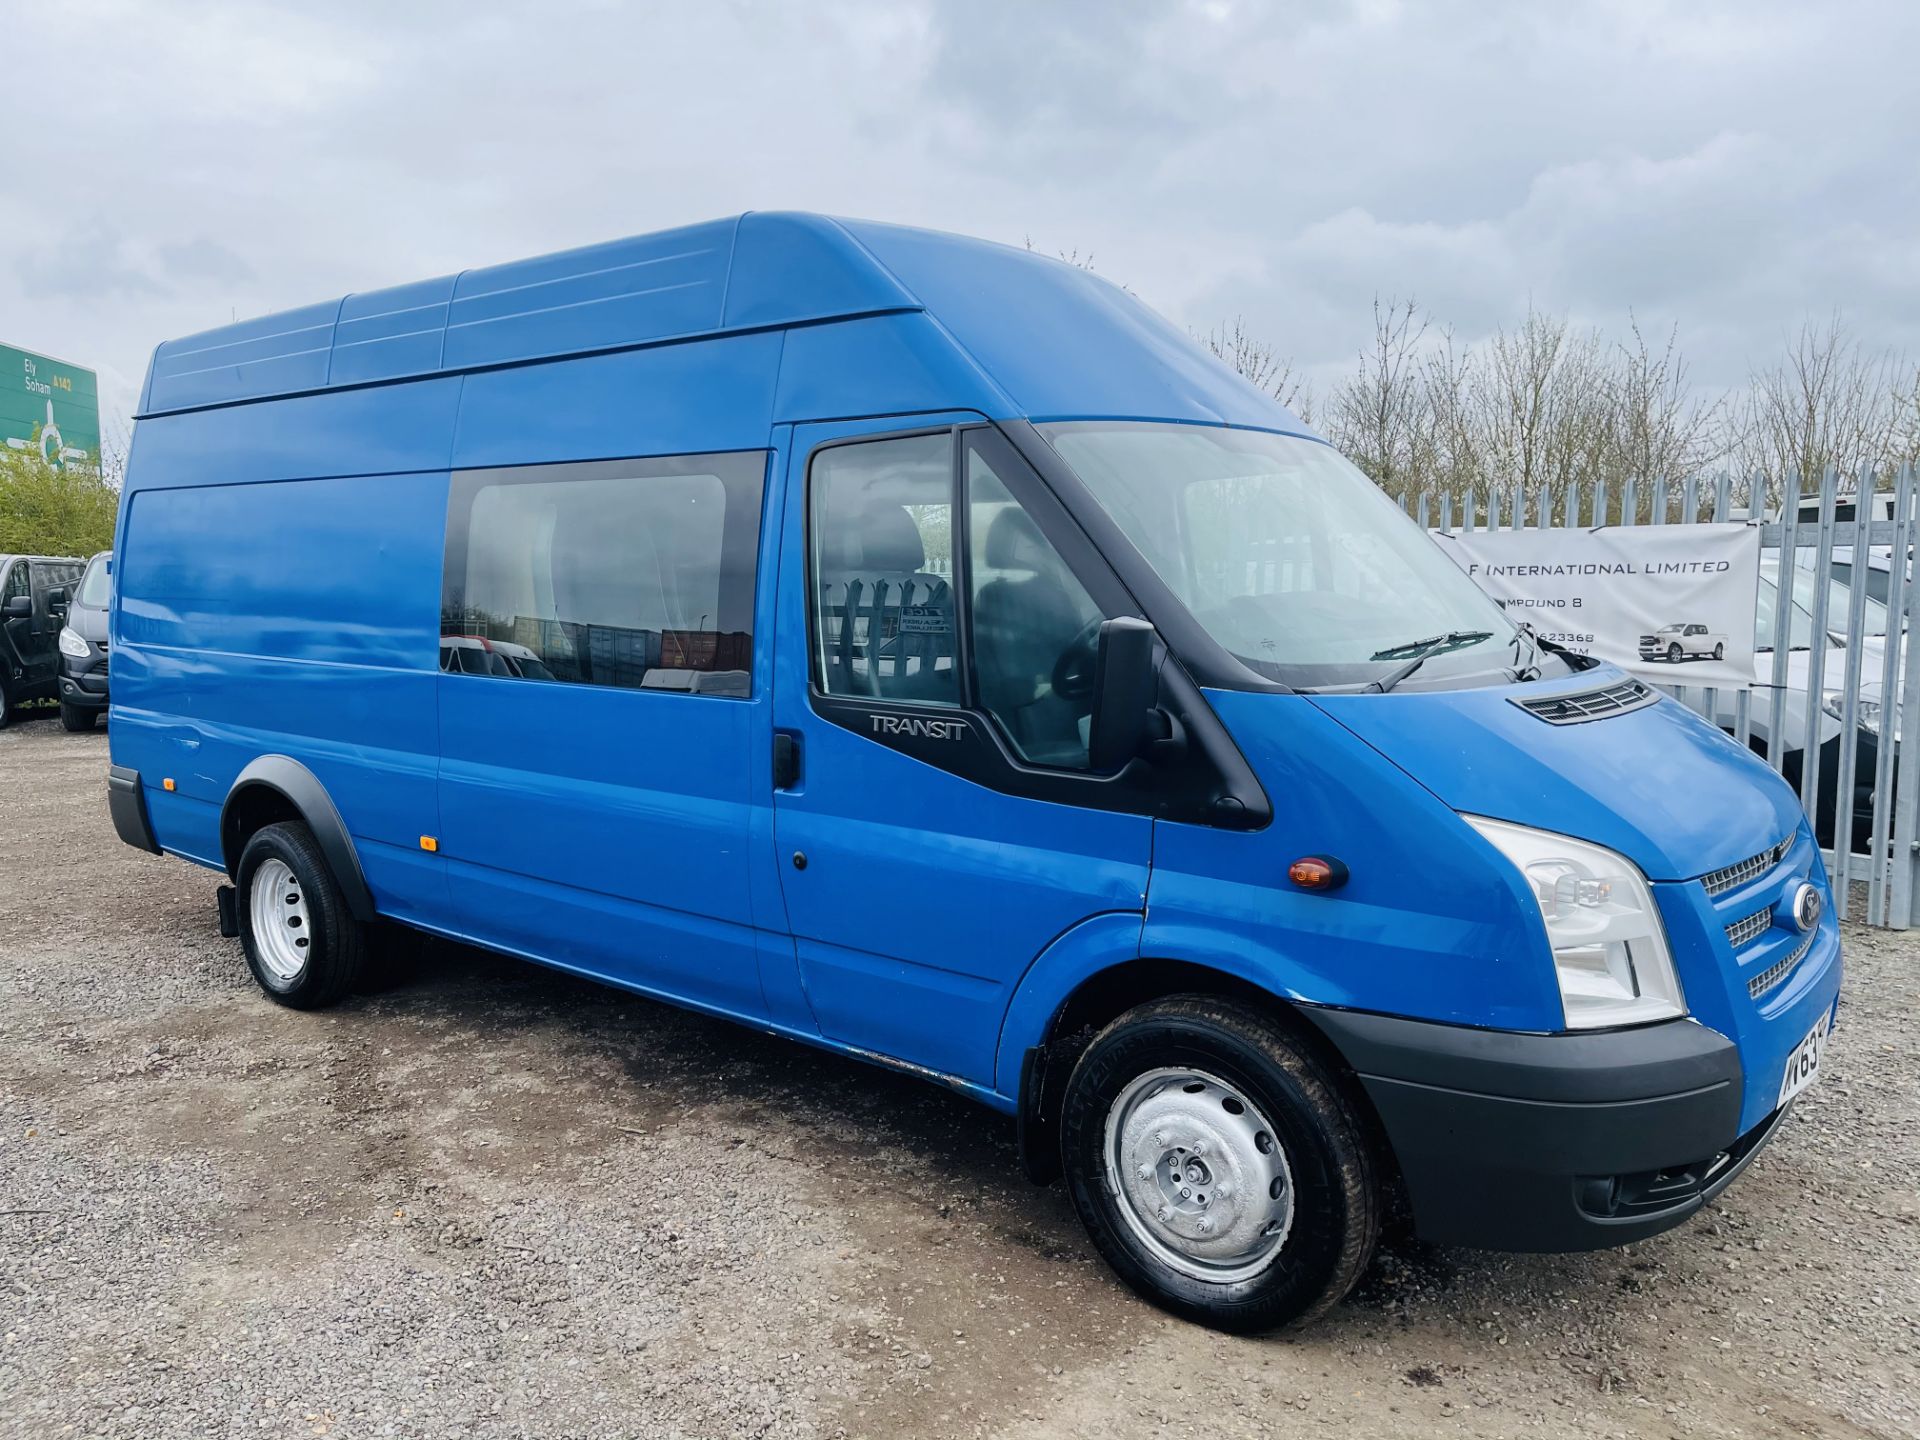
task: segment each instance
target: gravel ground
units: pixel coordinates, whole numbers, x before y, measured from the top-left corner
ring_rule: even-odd
[[[1920,1436],[1920,937],[1850,931],[1850,988],[1825,1074],[1768,1152],[1709,1214],[1640,1247],[1577,1257],[1508,1257],[1398,1245],[1384,1252],[1356,1297],[1307,1334],[1259,1341],[1227,1339],[1169,1319],[1130,1298],[1096,1261],[1059,1189],[1035,1190],[1018,1175],[1009,1123],[930,1086],[474,951],[423,943],[407,983],[323,1014],[297,1015],[265,1002],[215,923],[212,874],[120,846],[104,814],[105,742],[37,717],[0,734],[0,1436],[1056,1436],[1204,1434]]]

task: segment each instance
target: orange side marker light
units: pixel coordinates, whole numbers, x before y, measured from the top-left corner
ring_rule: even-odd
[[[1296,885],[1307,890],[1322,892],[1337,889],[1347,881],[1350,873],[1347,866],[1338,859],[1321,856],[1306,856],[1298,859],[1289,866],[1288,877]]]
[[[419,837],[419,846],[424,851],[437,854],[439,843],[436,837],[423,835]]]

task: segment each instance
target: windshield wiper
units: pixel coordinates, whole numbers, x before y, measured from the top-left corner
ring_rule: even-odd
[[[1378,693],[1387,693],[1418,670],[1428,657],[1450,649],[1465,647],[1492,638],[1493,631],[1448,631],[1426,639],[1384,648],[1374,653],[1369,659],[1378,660],[1405,657],[1407,662],[1386,676],[1372,682],[1367,688]]]

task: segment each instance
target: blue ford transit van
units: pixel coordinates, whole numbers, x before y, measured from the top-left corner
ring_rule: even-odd
[[[1067,264],[953,235],[787,214],[755,214],[358,295],[160,345],[145,382],[114,558],[111,813],[122,839],[226,872],[223,909],[267,995],[301,1009],[339,1001],[392,926],[443,934],[925,1077],[1011,1115],[1032,1177],[1064,1180],[1095,1244],[1128,1285],[1182,1316],[1244,1332],[1315,1316],[1354,1286],[1394,1205],[1431,1241],[1546,1252],[1633,1242],[1680,1223],[1734,1180],[1816,1074],[1842,975],[1825,874],[1793,792],[1736,742],[1617,670],[1556,650],[1505,616],[1361,474],[1293,417],[1118,288]]]

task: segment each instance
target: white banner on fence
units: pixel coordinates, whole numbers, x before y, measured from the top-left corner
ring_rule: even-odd
[[[1608,660],[1650,681],[1668,684],[1748,687],[1754,679],[1754,633],[1759,554],[1759,529],[1743,523],[1721,523],[1435,533],[1436,540],[1514,619],[1530,622],[1536,633],[1571,650]]]

